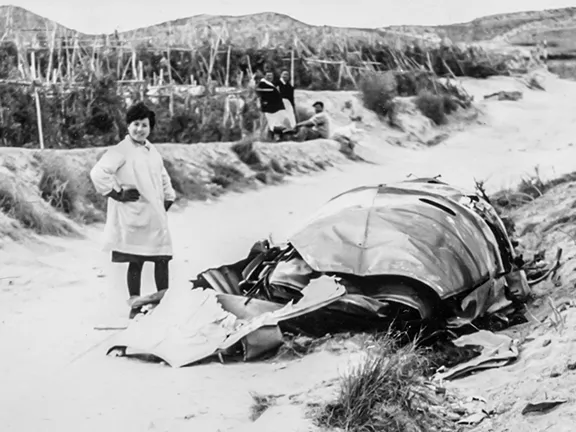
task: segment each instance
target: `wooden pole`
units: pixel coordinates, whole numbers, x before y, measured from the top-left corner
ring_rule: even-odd
[[[228,48],[227,57],[226,74],[225,83],[225,87],[229,87],[229,81],[230,67],[231,49],[231,45],[229,45]]]
[[[138,64],[139,67],[137,68],[139,69],[138,80],[142,81],[144,80],[143,65],[143,61],[139,61]]]
[[[251,65],[251,60],[249,55],[246,55],[247,59],[248,68],[249,74],[250,74],[249,79],[252,80],[254,75],[253,72]]]
[[[208,82],[211,82],[212,78],[211,78],[216,59],[218,55],[218,52],[221,40],[221,33],[219,33],[215,43],[212,44],[210,54],[210,61],[208,69],[207,75]]]
[[[130,60],[128,60],[124,69],[123,72],[122,76],[120,80],[122,81],[125,80],[126,76],[127,73],[131,63]]]
[[[97,40],[95,37],[92,49],[92,53],[90,63],[90,69],[92,74],[96,74],[97,60]]]
[[[169,109],[171,117],[175,116],[174,115],[174,104],[173,83],[171,63],[171,50],[170,48],[172,40],[171,41],[172,31],[172,27],[169,21],[168,37],[168,41],[167,54],[168,58],[167,60],[168,76],[170,87]]]
[[[35,83],[36,77],[36,66],[35,53],[36,52],[32,51],[31,56],[31,70],[32,74],[33,84],[35,103],[37,118],[37,123],[39,138],[40,149],[43,150],[44,148],[43,130],[42,119],[42,115],[39,95],[38,90]]]
[[[121,71],[123,60],[123,52],[120,48],[116,47],[117,52],[116,79],[121,79]]]
[[[138,62],[139,69],[138,80],[142,82],[139,86],[140,90],[140,100],[144,102],[144,91],[146,84],[142,83],[144,82],[143,64],[142,60]]]
[[[52,32],[52,36],[50,45],[49,54],[49,62],[47,67],[46,78],[47,82],[50,82],[51,79],[50,79],[53,68],[53,59],[55,46],[56,30],[55,28]]]
[[[78,35],[76,34],[74,38],[74,42],[73,49],[71,65],[72,71],[72,77],[70,76],[68,77],[69,81],[76,81],[75,77],[75,73],[76,61],[79,49],[78,39]]]
[[[136,56],[136,52],[134,49],[132,52],[131,63],[132,65],[133,79],[138,79],[137,61]]]
[[[290,72],[291,82],[292,88],[294,85],[294,58],[295,60],[294,52],[294,48],[292,48],[291,53],[291,65]]]

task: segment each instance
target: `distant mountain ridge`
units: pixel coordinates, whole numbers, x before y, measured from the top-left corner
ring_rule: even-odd
[[[16,40],[28,44],[45,43],[55,30],[57,37],[78,35],[83,40],[116,36],[123,42],[133,44],[145,44],[152,47],[180,46],[195,47],[207,40],[227,42],[241,46],[258,48],[280,46],[301,42],[304,47],[327,43],[337,44],[347,41],[393,44],[400,40],[439,40],[446,37],[455,42],[495,41],[521,45],[529,45],[546,38],[553,50],[576,51],[576,7],[538,11],[519,12],[481,17],[467,23],[435,26],[392,26],[377,28],[351,28],[310,25],[286,15],[270,12],[240,16],[197,15],[122,32],[115,35],[92,35],[79,32],[17,6],[0,6],[0,40]]]

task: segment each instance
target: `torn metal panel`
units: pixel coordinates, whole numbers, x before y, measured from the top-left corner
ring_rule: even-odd
[[[134,351],[153,355],[163,360],[173,367],[180,367],[209,357],[215,353],[231,332],[235,330],[237,319],[233,314],[224,310],[217,300],[216,293],[212,290],[195,289],[187,291],[175,290],[168,290],[159,305],[150,313],[136,320],[131,321],[127,329],[119,334],[114,340],[109,352],[115,348],[124,347],[129,351]]]
[[[443,299],[468,291],[501,272],[503,268],[498,242],[486,222],[473,210],[437,191],[430,191],[418,183],[406,184],[402,183],[391,186],[383,185],[359,188],[342,194],[328,202],[299,230],[289,240],[305,261],[316,271],[324,273],[349,274],[363,277],[384,275],[408,277],[431,287]]]
[[[173,367],[180,367],[194,363],[219,353],[228,353],[237,343],[242,343],[245,360],[250,360],[276,348],[282,344],[282,334],[278,325],[282,321],[293,319],[310,313],[329,305],[345,295],[345,289],[332,278],[322,277],[314,281],[304,289],[302,299],[296,304],[290,303],[283,306],[256,299],[246,304],[246,297],[218,294],[213,290],[194,289],[189,291],[168,291],[158,306],[150,313],[133,322],[114,341],[108,352],[120,347],[124,347],[130,350],[153,355],[165,361]]]

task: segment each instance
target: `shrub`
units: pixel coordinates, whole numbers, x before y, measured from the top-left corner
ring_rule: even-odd
[[[397,87],[396,80],[392,72],[380,73],[372,72],[364,75],[359,84],[360,90],[365,107],[373,111],[380,116],[387,116],[392,108],[392,100],[397,94]]]
[[[424,115],[432,120],[435,124],[440,125],[445,124],[447,120],[447,114],[457,108],[457,107],[449,97],[445,95],[438,95],[427,91],[423,91],[418,95],[415,101],[418,108],[422,113]]]

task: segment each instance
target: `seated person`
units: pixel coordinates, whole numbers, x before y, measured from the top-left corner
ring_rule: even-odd
[[[326,139],[330,137],[330,118],[324,110],[324,105],[321,101],[313,103],[313,106],[315,113],[310,119],[296,124],[295,130],[296,129],[304,128],[298,136],[305,141],[313,140],[322,138]]]

